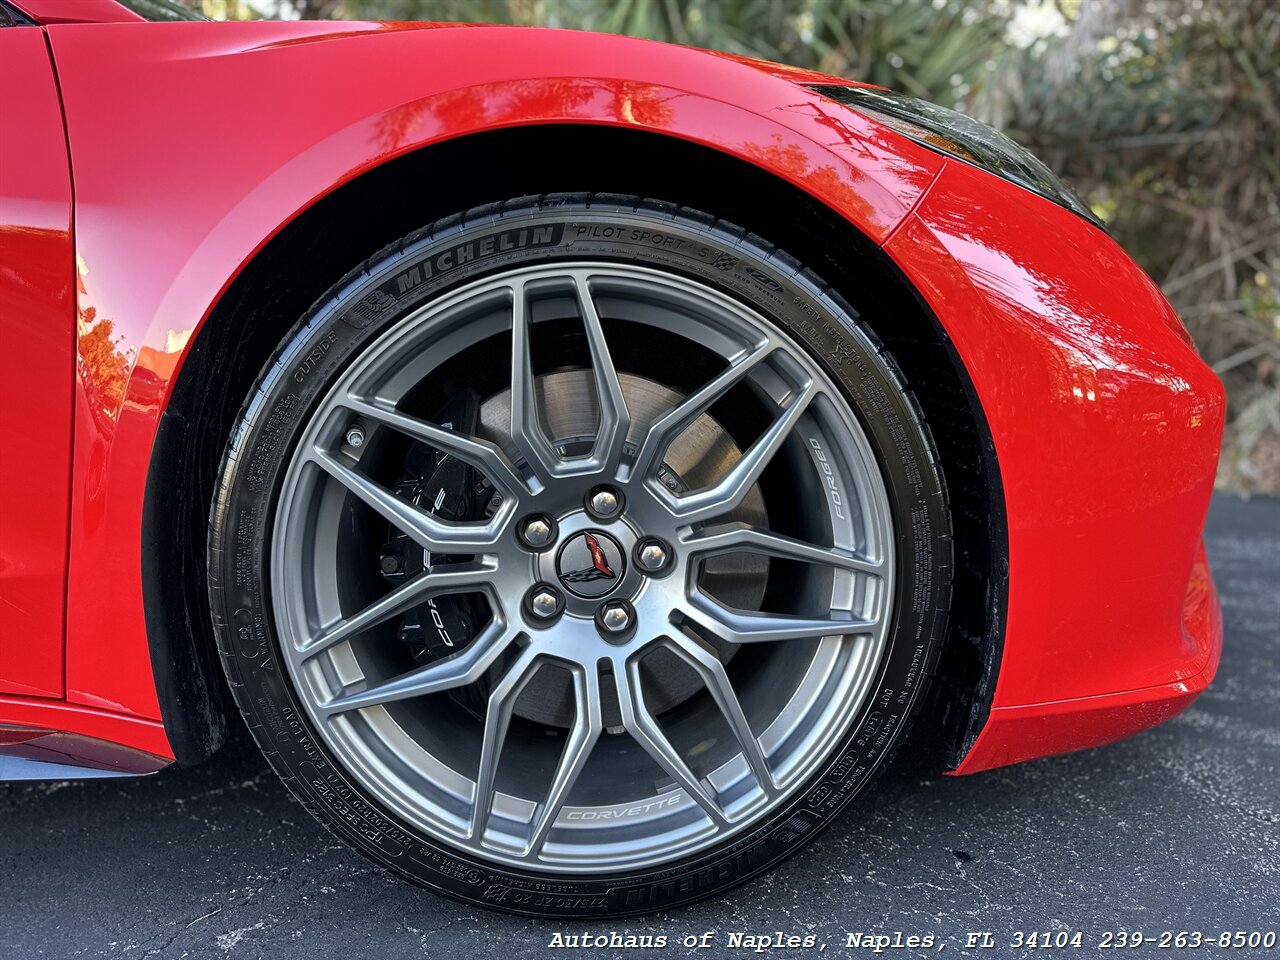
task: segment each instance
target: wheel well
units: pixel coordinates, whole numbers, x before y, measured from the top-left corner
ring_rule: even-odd
[[[225,740],[228,703],[222,696],[205,586],[207,521],[221,455],[239,410],[264,364],[296,320],[346,272],[412,230],[463,209],[520,196],[555,192],[635,194],[702,210],[768,239],[814,270],[852,305],[888,347],[922,406],[937,446],[954,516],[955,572],[951,626],[922,730],[934,728],[929,758],[954,767],[985,722],[1003,637],[1007,556],[1002,491],[989,432],[971,383],[938,320],[888,258],[854,227],[803,191],[741,160],[685,141],[640,131],[574,125],[522,127],[478,134],[423,149],[383,165],[333,191],[291,222],[256,255],[219,301],[191,348],[160,424],[151,460],[143,522],[143,578],[149,645],[166,732],[180,764],[200,762]],[[173,497],[173,477],[182,477],[182,495]]]

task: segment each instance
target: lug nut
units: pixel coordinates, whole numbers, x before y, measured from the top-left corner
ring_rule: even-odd
[[[597,613],[597,621],[602,631],[614,636],[625,634],[630,630],[634,622],[634,616],[629,604],[623,601],[612,601],[603,605]]]
[[[554,589],[546,585],[537,585],[530,592],[527,599],[529,608],[533,615],[540,619],[549,619],[557,615],[562,607],[561,597]]]
[[[522,540],[529,547],[538,548],[545,547],[553,538],[553,529],[550,521],[544,517],[538,516],[529,519],[524,522],[520,530]]]
[[[637,564],[646,572],[655,574],[661,572],[667,565],[669,557],[668,551],[664,544],[656,540],[641,541],[636,553]]]
[[[590,496],[587,505],[589,511],[598,518],[603,519],[611,518],[619,512],[622,504],[620,495],[609,487],[597,488]]]
[[[347,445],[353,448],[360,448],[363,444],[365,440],[365,434],[361,425],[357,424],[352,424],[347,430],[344,438]]]

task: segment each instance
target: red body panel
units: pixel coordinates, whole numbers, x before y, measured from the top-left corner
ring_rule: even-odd
[[[0,408],[7,412],[0,433],[0,693],[59,698],[63,693],[63,641],[71,446],[75,314],[73,294],[74,260],[71,231],[72,196],[65,137],[56,84],[44,34],[33,27],[0,29],[0,87],[6,102],[0,113],[0,344]]]
[[[1185,600],[1183,629],[1189,645],[1208,648],[1208,659],[1198,673],[1173,681],[1141,688],[1084,697],[1017,705],[995,706],[984,730],[956,773],[965,774],[1035,758],[1112,742],[1160,723],[1183,711],[1210,683],[1217,668],[1221,650],[1222,624],[1216,589],[1201,546],[1191,574]]]
[[[984,752],[1006,717],[1026,731],[1039,716],[1046,743],[1095,743],[1118,737],[1121,725],[1093,697],[1118,696],[1131,703],[1167,698],[1160,688],[1196,686],[1221,643],[1220,626],[1186,618],[1185,603],[1211,494],[1225,409],[1222,386],[1186,343],[1176,316],[1153,283],[1107,236],[1054,203],[1002,189],[985,189],[989,176],[954,162],[886,248],[943,318],[973,379],[997,449],[1008,517],[1010,580],[1004,657],[984,738],[960,769],[966,772],[1010,760],[987,758]],[[1030,738],[1020,759],[1041,754]],[[1053,726],[1066,716],[1071,732]]]
[[[1221,387],[1180,337],[1169,307],[1146,277],[1103,233],[1045,199],[927,150],[798,86],[790,74],[696,51],[621,38],[512,28],[443,29],[420,25],[247,23],[60,25],[48,29],[62,87],[76,187],[76,242],[85,272],[79,310],[113,326],[118,347],[78,377],[67,643],[67,700],[155,722],[158,711],[143,621],[139,534],[146,472],[159,416],[201,325],[230,281],[275,232],[328,191],[395,156],[476,131],[520,124],[583,122],[643,129],[703,144],[759,165],[828,204],[889,253],[936,311],[973,379],[995,441],[1009,512],[1008,627],[991,720],[961,770],[966,772],[1038,754],[1095,745],[1156,721],[1209,680],[1222,636],[1210,580],[1197,551],[1214,470],[1223,410]],[[130,744],[157,753],[153,737]]]
[[[117,712],[102,711],[60,701],[0,697],[0,714],[3,724],[58,731],[129,746],[136,750],[166,758],[172,755],[162,724],[157,720],[151,720]]]

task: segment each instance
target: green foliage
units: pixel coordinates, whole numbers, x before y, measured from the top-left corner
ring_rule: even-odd
[[[1062,41],[1015,57],[978,105],[1083,192],[1106,217],[1116,238],[1160,284],[1186,322],[1201,351],[1227,385],[1231,408],[1221,479],[1231,487],[1280,488],[1280,7],[1271,0],[1118,0],[1112,3],[1082,2]]]
[[[815,0],[810,6],[814,25],[812,47],[822,55],[815,66],[827,72],[875,83],[951,106],[973,88],[1004,51],[1004,35],[1008,6],[979,0],[939,3],[897,0]]]
[[[1012,8],[1006,0],[733,0],[415,0],[340,0],[339,14],[353,18],[408,19],[510,23],[591,30],[712,48],[863,79],[924,96],[949,105],[969,90],[1003,49],[1004,22]]]

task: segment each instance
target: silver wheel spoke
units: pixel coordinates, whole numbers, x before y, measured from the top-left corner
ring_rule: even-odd
[[[722,662],[713,650],[698,640],[682,635],[666,639],[664,645],[694,669],[717,704],[742,752],[747,763],[766,798],[772,798],[777,792],[776,784],[758,740],[753,732]]]
[[[706,632],[724,641],[737,644],[765,642],[867,633],[875,629],[878,625],[876,621],[855,620],[845,611],[832,611],[830,618],[817,618],[736,611],[724,607],[699,593],[695,593],[687,606],[675,613],[678,617],[689,621]]]
[[[478,470],[508,496],[518,498],[529,491],[527,486],[500,449],[487,441],[454,431],[402,413],[384,401],[366,399],[349,395],[342,402],[343,406],[359,416],[405,434],[434,448],[449,453]]]
[[[729,822],[722,810],[693,772],[649,711],[645,703],[640,683],[639,660],[631,659],[624,670],[615,671],[618,700],[624,727],[666,774],[672,778],[704,811],[718,829],[728,826]]]
[[[377,706],[457,688],[475,682],[483,675],[515,638],[515,634],[504,625],[493,622],[456,655],[430,663],[390,680],[378,683],[366,690],[336,697],[327,703],[319,705],[320,712],[328,716],[372,706]]]
[[[317,448],[311,451],[310,459],[351,493],[430,553],[457,554],[482,554],[493,550],[499,539],[501,523],[447,523],[400,498],[379,484],[346,465],[329,452]]]
[[[609,351],[587,277],[580,274],[575,276],[575,286],[581,315],[591,355],[593,376],[599,405],[599,422],[592,457],[600,471],[611,471],[617,468],[630,425],[630,416],[616,368]]]
[[[522,282],[512,285],[512,374],[510,435],[513,442],[530,467],[544,483],[559,473],[563,461],[546,436],[539,421],[535,378],[533,373],[530,331],[531,324],[525,286]]]
[[[781,446],[818,391],[816,385],[811,382],[792,394],[790,401],[764,432],[721,479],[708,488],[680,497],[672,496],[659,488],[659,492],[671,511],[682,523],[693,524],[706,521],[729,512],[741,504]]]
[[[525,853],[526,857],[536,857],[545,843],[546,839],[603,730],[598,670],[593,664],[573,669],[575,693],[575,720],[545,799],[534,820],[532,834]]]
[[[471,592],[492,587],[497,565],[490,563],[458,563],[434,567],[403,584],[357,613],[328,625],[297,650],[305,658],[311,658],[435,596],[463,592]]]
[[[520,653],[490,694],[485,719],[480,760],[473,796],[469,837],[481,842],[493,807],[497,771],[512,713],[520,694],[536,672],[542,662],[533,647],[526,647]]]
[[[761,345],[737,360],[712,380],[678,404],[651,425],[632,467],[633,476],[648,477],[653,472],[672,441],[710,408],[713,403],[724,395],[773,351],[769,345]]]
[[[689,539],[685,542],[691,556],[710,556],[732,553],[752,553],[802,561],[847,570],[877,575],[882,574],[882,564],[878,561],[866,559],[839,548],[818,546],[783,535],[747,526],[741,525],[726,529],[717,529]]]

